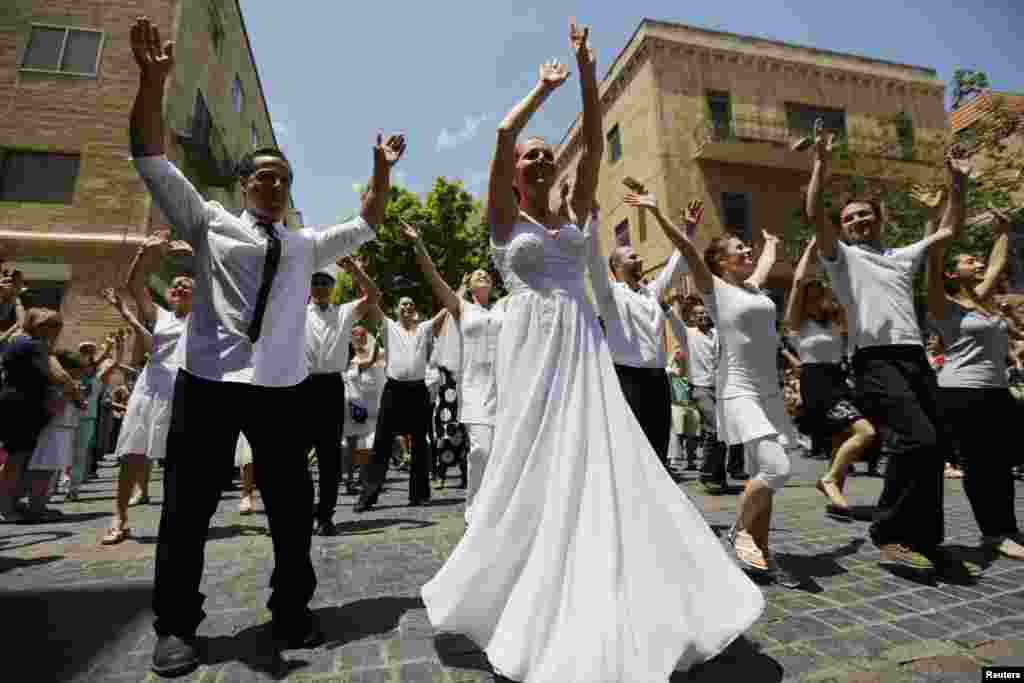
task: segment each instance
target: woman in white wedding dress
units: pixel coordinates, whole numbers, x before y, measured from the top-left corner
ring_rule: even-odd
[[[594,310],[584,295],[585,237],[575,225],[564,223],[547,203],[556,171],[551,146],[533,137],[516,146],[516,137],[543,100],[568,77],[564,66],[551,62],[541,68],[541,83],[501,123],[492,171],[489,204],[495,258],[510,292],[496,351],[497,404],[493,450],[474,506],[473,523],[438,574],[421,591],[431,621],[438,630],[463,633],[483,648],[497,674],[523,683],[650,683],[716,655],[757,620],[765,605],[761,592],[735,564],[699,512],[665,472],[625,400]],[[572,27],[572,39],[581,73],[585,148],[575,184],[572,211],[577,216],[590,213],[603,146],[593,60],[584,31]]]

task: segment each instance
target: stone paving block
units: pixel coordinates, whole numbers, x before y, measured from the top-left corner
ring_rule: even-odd
[[[401,665],[397,672],[398,676],[397,680],[403,683],[441,683],[444,677],[444,672],[438,663],[434,662],[414,662]]]
[[[1024,637],[1024,620],[1018,619],[1006,619],[986,626],[985,630],[989,633],[999,638],[1007,639]]]
[[[862,604],[852,605],[844,608],[848,614],[870,624],[889,621],[893,618],[891,614],[868,603],[860,603]]]
[[[945,614],[956,619],[963,628],[973,627],[991,623],[995,618],[978,609],[976,604],[972,605],[961,605],[945,610]]]
[[[383,666],[384,662],[382,643],[378,641],[371,641],[367,642],[358,642],[346,644],[337,650],[337,659],[341,668],[346,669],[369,668]]]
[[[796,641],[800,641],[818,637],[831,637],[838,631],[828,624],[809,616],[794,616],[765,626],[765,633],[771,638],[784,644]]]
[[[927,595],[923,595],[916,592],[910,593],[904,593],[893,597],[892,600],[907,607],[908,612],[918,612],[939,609],[950,605],[933,594]]]
[[[992,617],[994,619],[1000,619],[1006,617],[1011,617],[1021,613],[1020,611],[1001,604],[996,600],[991,601],[978,601],[969,603],[970,607]]]
[[[407,662],[423,660],[437,660],[438,657],[433,639],[418,639],[412,640],[401,639],[389,641],[385,644],[385,651],[388,661],[401,662]]]
[[[890,647],[916,641],[922,640],[919,636],[912,634],[897,627],[889,623],[875,624],[870,627],[870,632],[874,635],[890,643]]]
[[[845,632],[833,638],[814,639],[806,641],[807,646],[824,655],[839,658],[876,657],[882,652],[890,648],[891,644],[884,640],[863,629],[853,629]]]
[[[881,653],[882,658],[898,663],[906,663],[925,658],[949,655],[959,655],[963,653],[962,649],[950,642],[934,639],[928,639],[897,645]]]
[[[914,616],[891,622],[893,625],[907,631],[922,638],[929,639],[941,639],[946,637],[949,633],[946,629],[934,624],[925,617]]]
[[[354,670],[350,672],[350,683],[394,683],[388,670],[383,668],[374,668],[372,669],[366,669]]]
[[[861,625],[862,621],[849,613],[850,608],[843,607],[824,610],[816,611],[808,615],[821,620],[837,629],[846,629],[852,627]]]
[[[884,611],[896,617],[900,617],[913,614],[914,610],[909,607],[905,604],[897,601],[894,597],[887,597],[869,601],[865,604]]]

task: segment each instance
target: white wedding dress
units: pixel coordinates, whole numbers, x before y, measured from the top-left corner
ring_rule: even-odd
[[[473,522],[438,574],[421,589],[431,622],[438,630],[463,633],[483,648],[496,672],[522,683],[649,683],[667,680],[674,669],[686,669],[719,653],[757,620],[766,604],[759,588],[736,566],[697,509],[666,473],[625,400],[594,310],[584,294],[584,235],[573,225],[565,225],[554,238],[537,224],[518,223],[508,243],[493,250],[510,294],[496,352],[497,412],[492,453],[474,507]]]

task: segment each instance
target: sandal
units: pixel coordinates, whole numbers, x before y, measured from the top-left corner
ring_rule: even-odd
[[[130,529],[127,527],[121,526],[123,527],[111,527],[106,534],[101,540],[101,545],[112,545],[117,544],[125,540],[130,534]]]
[[[815,488],[828,498],[831,507],[842,509],[848,509],[849,505],[836,482],[823,479],[819,479],[816,483]]]
[[[734,529],[729,531],[736,557],[744,569],[749,572],[762,575],[769,573],[770,569],[765,555],[756,544],[750,534],[744,531],[738,531]]]

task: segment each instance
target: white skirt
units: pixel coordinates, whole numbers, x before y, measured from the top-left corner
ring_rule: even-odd
[[[138,390],[138,386],[130,397],[120,432],[115,452],[118,457],[130,454],[143,454],[150,460],[162,460],[165,456],[171,417],[172,399]]]
[[[240,434],[236,447],[235,459],[234,463],[236,467],[240,467],[249,464],[253,463],[252,449],[244,434]]]
[[[730,445],[744,444],[759,438],[778,435],[788,442],[788,437],[791,428],[790,421],[783,402],[781,393],[769,396],[742,396],[718,400],[716,407],[719,435]]]

